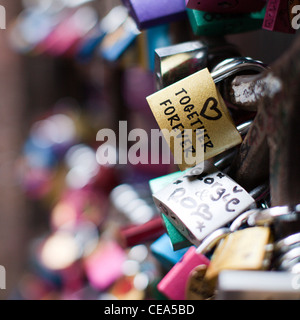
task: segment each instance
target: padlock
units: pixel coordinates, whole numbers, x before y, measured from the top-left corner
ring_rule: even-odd
[[[168,234],[172,243],[173,248],[175,251],[191,246],[192,244],[184,235],[179,232],[169,219],[169,218],[162,213],[161,212],[161,216],[163,220]],[[182,175],[182,172],[178,171],[164,176],[153,179],[149,181],[150,188],[153,194],[159,191],[174,181]],[[228,154],[222,155],[222,157],[215,157],[215,165],[221,170],[228,166],[234,154],[230,153]]]
[[[126,258],[125,252],[115,241],[102,239],[99,243],[96,249],[89,255],[84,258],[84,266],[86,275],[88,280],[92,287],[101,291],[105,290],[117,280],[123,276],[122,265]]]
[[[99,236],[97,228],[93,223],[82,222],[76,226],[65,225],[58,230],[54,232],[45,239],[38,248],[37,257],[37,266],[40,267],[42,272],[48,274],[55,274],[60,278],[62,286],[67,290],[77,290],[82,286],[84,279],[84,269],[82,265],[81,259],[95,249],[99,240]]]
[[[115,219],[120,222],[120,225],[132,224],[133,225],[142,225],[147,222],[151,220],[157,216],[159,212],[153,203],[150,190],[148,184],[144,183],[136,183],[134,184],[121,184],[114,188],[110,194],[110,199],[113,206],[116,210],[116,212],[111,211],[111,216],[116,215]]]
[[[185,293],[186,287],[190,272],[196,267],[200,265],[208,265],[209,261],[204,255],[200,254],[196,254],[196,248],[192,246],[185,254],[179,262],[175,264],[175,265],[166,275],[160,282],[157,287],[159,291],[163,293],[167,297],[172,300],[185,300]]]
[[[291,16],[290,7],[287,0],[269,0],[268,3],[265,18],[264,17],[263,29],[293,34],[297,31],[293,27],[292,29],[291,20]]]
[[[219,0],[206,0],[202,1],[194,0],[185,0],[187,8],[203,11],[215,13],[247,13],[261,11],[266,4],[266,0],[254,0],[250,1],[246,0],[225,0],[227,1]]]
[[[224,151],[241,143],[241,137],[234,126],[222,98],[218,92],[211,76],[207,69],[204,69],[148,97],[147,100],[161,129],[170,147],[176,162],[181,170],[194,166]],[[170,135],[174,136],[174,144],[171,143]],[[191,134],[189,136],[187,130],[189,128]],[[218,130],[215,129],[217,125]]]
[[[134,19],[137,25],[140,30],[175,21],[186,18],[186,9],[185,4],[183,0],[173,0],[171,6],[168,0],[122,0],[125,6],[128,8],[129,12]]]
[[[161,217],[155,217],[149,221],[144,224],[140,225],[131,225],[120,228],[117,237],[120,243],[124,248],[129,247],[150,241],[155,240],[162,235],[165,231],[165,227]]]
[[[179,262],[169,271],[159,284],[158,289],[165,295],[171,299],[182,299],[186,298],[193,299],[209,299],[214,293],[215,284],[208,280],[204,279],[205,274],[210,262],[206,255],[211,250],[225,237],[231,232],[228,228],[223,228],[213,232],[202,242],[201,246],[196,249],[193,245],[189,249]],[[200,288],[195,288],[200,282],[204,282],[208,291],[204,291]],[[198,276],[202,277],[200,280]]]
[[[217,279],[218,274],[223,270],[260,270],[266,268],[266,262],[270,263],[269,253],[266,249],[271,237],[271,230],[267,227],[253,227],[244,229],[231,233],[221,241],[214,252],[205,276],[209,280]],[[266,261],[266,255],[268,256]]]
[[[145,31],[146,36],[147,56],[148,63],[148,67],[153,73],[155,69],[155,51],[156,49],[161,47],[170,46],[172,42],[171,38],[170,27],[168,24],[164,24],[155,27],[149,28],[149,29]]]
[[[169,219],[173,224],[189,241],[198,246],[204,238],[214,231],[224,226],[246,210],[255,205],[255,200],[240,186],[228,176],[212,165],[206,162],[204,173],[197,176],[191,177],[184,174],[171,184],[152,196],[156,205]]]
[[[241,138],[233,124],[228,110],[214,83],[218,83],[231,76],[237,73],[245,70],[259,72],[266,69],[264,64],[258,61],[243,57],[244,58],[227,59],[210,75],[206,68],[189,76],[147,97],[148,102],[160,127],[163,131],[164,136],[170,147],[176,162],[181,170],[185,169],[217,155],[232,147],[237,145],[241,142]],[[191,138],[185,133],[187,129],[193,130]],[[172,135],[175,139],[172,145],[170,139]],[[195,146],[195,142],[199,147]],[[204,159],[202,151],[204,151]]]
[[[106,60],[110,61],[114,61],[118,60],[128,47],[133,43],[136,38],[140,33],[131,17],[127,17],[125,21],[114,31],[106,35],[102,41],[98,49],[100,55]]]
[[[264,271],[226,270],[219,273],[216,300],[300,300],[300,293],[299,276],[288,272]]]
[[[161,264],[166,270],[170,270],[176,263],[180,261],[184,254],[188,251],[189,247],[185,248],[175,251],[173,249],[171,241],[169,236],[165,233],[159,238],[154,242],[151,244],[150,249],[153,255]]]
[[[228,43],[223,39],[218,39],[211,38],[195,41],[190,41],[166,47],[161,47],[155,50],[155,67],[156,83],[159,90],[178,81],[206,67],[210,70],[218,63],[228,58],[240,56],[238,50],[234,45]]]
[[[171,223],[172,219],[161,212],[161,215],[168,233],[170,237],[174,250],[178,250],[186,247],[191,245],[191,242]],[[178,179],[182,176],[182,173],[179,171],[174,173],[154,179],[150,180],[149,183],[152,193],[153,194],[158,192],[170,184]],[[234,152],[223,155],[220,157],[215,157],[215,165],[220,171],[228,167],[234,155]],[[267,185],[263,185],[256,188],[249,193],[255,200],[257,202],[261,201],[261,199],[265,197],[269,190]],[[247,129],[247,124],[244,128],[244,124],[243,126],[237,128],[241,132]],[[234,231],[238,229],[242,224],[234,221],[233,225],[239,224]],[[188,170],[184,171],[188,173]]]
[[[188,247],[192,245],[190,241],[183,235],[177,230],[165,215],[161,213],[161,216],[165,225],[166,229],[171,241],[174,251],[179,250]],[[182,175],[182,171],[177,171],[179,172],[171,173],[171,174],[156,178],[149,181],[150,188],[152,193],[153,194],[159,191],[170,183],[174,181],[174,180]]]
[[[88,32],[94,28],[98,20],[97,12],[91,7],[83,7],[74,11],[70,11],[51,32],[45,39],[37,45],[36,50],[40,53],[47,53],[56,56],[74,54],[76,47],[80,41]]]
[[[187,9],[188,15],[192,29],[195,35],[202,36],[214,36],[221,35],[232,34],[261,29],[265,14],[265,8],[260,11],[246,14],[242,14],[238,15],[234,14],[228,14],[212,13],[191,9]]]
[[[114,32],[124,23],[128,16],[128,11],[124,6],[120,5],[115,7],[96,25],[94,29],[93,29],[83,38],[81,42],[78,46],[76,56],[81,61],[88,61],[92,56],[106,35]]]

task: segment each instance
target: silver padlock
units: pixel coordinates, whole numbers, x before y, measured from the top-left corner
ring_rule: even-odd
[[[251,195],[228,176],[206,161],[205,166],[204,173],[200,175],[192,177],[184,174],[182,176],[159,192],[154,194],[153,198],[156,205],[169,219],[176,228],[187,238],[194,244],[198,246],[204,239],[214,231],[224,226],[249,208],[256,206],[255,200]]]

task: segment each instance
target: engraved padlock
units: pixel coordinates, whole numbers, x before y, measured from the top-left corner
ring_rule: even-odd
[[[258,12],[247,13],[243,14],[225,14],[205,12],[187,8],[188,17],[194,34],[200,36],[206,35],[209,36],[214,36],[221,35],[232,34],[250,31],[262,28],[262,25],[265,14],[265,8]]]
[[[152,196],[156,205],[169,219],[178,230],[188,239],[194,244],[198,246],[201,242],[205,238],[214,231],[224,226],[246,210],[255,205],[255,199],[232,179],[212,165],[206,162],[204,173],[200,175],[192,177],[184,174],[178,179]]]
[[[266,0],[254,0],[250,1],[246,0],[206,0],[202,1],[194,0],[185,0],[188,8],[202,11],[218,13],[245,13],[256,12],[262,10],[266,4]]]
[[[201,70],[149,96],[147,100],[167,142],[169,145],[174,156],[175,161],[181,170],[192,167],[225,151],[241,143],[241,137],[234,125],[228,110],[215,84],[239,72],[246,70],[251,70],[256,72],[260,72],[266,68],[264,64],[247,57],[239,58],[226,59],[210,74],[207,69]],[[188,130],[192,131],[190,136],[186,134]],[[174,143],[171,143],[171,137],[174,137]]]

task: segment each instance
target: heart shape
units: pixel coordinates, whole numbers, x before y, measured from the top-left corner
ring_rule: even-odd
[[[215,98],[212,97],[208,98],[204,104],[202,109],[199,115],[208,120],[213,120],[215,121],[220,119],[221,117],[222,119],[222,113],[220,109],[218,107],[218,102]],[[217,114],[214,116],[213,116],[206,114],[209,112],[210,114],[212,110],[214,112]],[[211,102],[213,104],[210,106]]]
[[[195,215],[199,216],[205,220],[211,220],[213,216],[213,214],[211,213],[209,205],[203,203],[199,205],[196,211],[192,212],[191,215]]]

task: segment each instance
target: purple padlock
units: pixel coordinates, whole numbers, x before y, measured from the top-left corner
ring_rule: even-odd
[[[215,13],[249,13],[254,12],[261,11],[266,4],[265,0],[221,0],[185,0],[187,8],[203,11]]]
[[[172,0],[170,3],[170,0],[123,0],[124,5],[128,8],[131,16],[132,16],[140,30],[171,22],[182,19],[187,17],[186,12],[186,8],[184,0]]]

